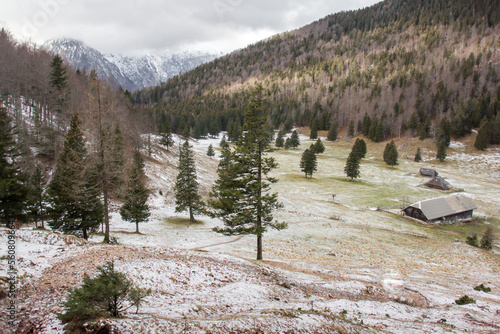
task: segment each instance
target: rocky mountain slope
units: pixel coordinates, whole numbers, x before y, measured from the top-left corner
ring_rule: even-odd
[[[85,69],[88,73],[91,69],[96,69],[101,78],[108,80],[123,88],[133,92],[138,89],[157,85],[176,75],[189,71],[202,64],[212,60],[218,56],[207,52],[198,51],[166,54],[159,55],[149,54],[134,57],[114,54],[104,54],[93,48],[79,41],[70,39],[58,39],[47,42],[42,47],[51,53],[58,54],[62,57],[75,68],[81,70]]]

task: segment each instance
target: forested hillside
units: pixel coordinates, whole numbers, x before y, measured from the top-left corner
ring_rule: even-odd
[[[269,93],[269,123],[274,127],[309,126],[317,122],[318,130],[328,130],[333,121],[342,127],[350,125],[357,134],[362,133],[377,141],[400,135],[418,135],[422,138],[435,135],[437,126],[442,119],[446,120],[448,133],[459,138],[487,120],[489,142],[499,144],[499,121],[500,29],[498,25],[500,17],[499,2],[494,0],[468,1],[464,0],[432,1],[387,0],[365,9],[331,15],[298,30],[277,35],[204,65],[183,75],[176,77],[157,87],[140,91],[134,95],[134,102],[155,116],[161,131],[166,123],[177,133],[199,137],[227,130],[230,138],[236,138],[242,121],[242,111],[249,97],[248,89],[256,82],[262,83]],[[379,135],[369,136],[370,128],[379,126]]]
[[[111,199],[119,198],[127,179],[126,170],[134,148],[138,149],[141,144],[140,131],[148,128],[148,122],[143,116],[139,122],[129,96],[98,79],[95,72],[87,73],[72,70],[59,56],[53,56],[28,44],[20,44],[3,28],[0,33],[0,143],[1,177],[0,215],[2,223],[10,224],[15,220],[32,222],[42,227],[45,221],[55,230],[77,234],[86,238],[89,232],[96,231],[102,222],[107,226],[106,238],[109,238],[109,215],[107,211]]]

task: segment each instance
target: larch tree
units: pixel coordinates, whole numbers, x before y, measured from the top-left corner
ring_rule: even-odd
[[[88,158],[81,126],[81,122],[77,112],[75,112],[70,123],[70,128],[65,138],[63,150],[60,155],[51,181],[48,188],[49,201],[51,204],[49,212],[49,227],[67,233],[77,234],[88,240],[89,233],[97,230],[103,219],[103,208],[100,198],[99,183],[97,179],[95,166],[87,167],[93,163]]]
[[[178,173],[175,186],[176,208],[176,212],[180,212],[188,210],[191,223],[196,223],[194,216],[195,213],[203,212],[203,204],[200,196],[198,192],[199,184],[198,184],[194,159],[189,142],[186,140],[180,151]]]
[[[19,167],[16,162],[17,158],[20,154],[18,145],[15,140],[15,129],[9,116],[6,108],[2,107],[2,103],[0,100],[0,220],[7,225],[14,223],[16,219],[20,220],[25,218],[24,209],[27,193],[26,178]]]
[[[213,189],[209,203],[210,207],[209,213],[213,217],[220,218],[224,223],[226,227],[213,229],[225,235],[240,235],[253,234],[257,236],[257,260],[263,260],[263,234],[270,228],[283,229],[288,226],[283,223],[274,222],[273,210],[280,207],[277,193],[271,193],[271,184],[276,183],[276,179],[269,176],[270,171],[276,168],[277,164],[273,158],[266,157],[265,153],[269,146],[270,131],[266,124],[267,115],[264,110],[265,106],[264,91],[262,85],[257,85],[252,92],[251,100],[244,113],[243,133],[233,152],[228,148],[223,150],[222,160],[219,165],[218,172],[219,177]]]
[[[144,162],[139,151],[135,151],[133,157],[133,162],[128,174],[128,179],[125,191],[125,200],[120,210],[120,214],[123,219],[136,225],[136,233],[139,233],[139,224],[147,221],[150,216],[150,210],[147,201],[149,196],[149,192],[145,184],[144,166]]]
[[[303,153],[301,158],[300,165],[301,171],[305,173],[305,174],[306,179],[309,175],[312,178],[314,172],[317,171],[317,157],[315,153],[310,149],[306,149]]]

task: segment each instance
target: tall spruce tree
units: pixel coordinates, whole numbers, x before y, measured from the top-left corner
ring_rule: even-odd
[[[60,91],[64,89],[67,85],[67,80],[66,69],[63,64],[63,60],[59,55],[55,55],[52,60],[51,64],[50,64],[52,71],[50,77],[50,81],[53,87],[58,90]]]
[[[281,148],[284,147],[285,141],[283,134],[280,130],[279,132],[275,143],[275,145],[277,148]]]
[[[336,141],[338,138],[338,124],[336,120],[335,120],[331,123],[327,138],[330,141]]]
[[[438,142],[436,157],[440,162],[444,162],[446,158],[447,155],[446,144],[443,142],[439,143]]]
[[[44,222],[47,218],[47,211],[48,207],[46,191],[47,180],[45,174],[41,165],[37,164],[29,180],[28,186],[27,207],[28,214],[31,221],[34,221],[35,225],[35,228],[45,228]]]
[[[96,166],[92,166],[92,161],[88,160],[84,137],[80,128],[81,122],[76,111],[72,117],[69,130],[65,137],[64,148],[60,155],[51,181],[48,188],[48,194],[51,205],[49,212],[49,227],[67,233],[77,234],[88,240],[89,232],[95,232],[103,220],[103,208],[100,198],[99,184]]]
[[[347,159],[345,167],[344,166],[344,171],[349,180],[352,181],[360,176],[360,159],[358,154],[352,150]]]
[[[0,221],[8,225],[13,223],[17,220],[24,220],[25,216],[24,209],[27,195],[26,178],[17,164],[17,158],[20,156],[19,147],[14,138],[16,128],[12,126],[11,121],[6,108],[2,107],[2,101],[0,101]]]
[[[198,192],[199,185],[197,181],[197,178],[194,159],[189,142],[186,140],[180,151],[179,164],[178,168],[179,172],[177,177],[175,186],[176,208],[176,212],[189,211],[190,222],[195,224],[194,214],[203,211],[203,203],[201,202],[201,198]]]
[[[297,131],[298,130],[294,130],[290,138],[290,147],[295,148],[299,147],[300,145],[300,140],[299,135]]]
[[[418,148],[414,159],[415,162],[421,162],[422,160],[421,150],[422,149]]]
[[[134,151],[133,163],[130,168],[127,185],[125,192],[125,201],[120,210],[121,217],[125,220],[136,224],[136,233],[139,233],[139,224],[147,221],[150,216],[150,210],[147,201],[149,196],[149,192],[145,184],[144,169],[144,162],[139,151]]]
[[[315,154],[320,154],[325,152],[325,147],[323,143],[319,137],[316,142],[313,144],[311,144],[310,150]]]
[[[348,127],[348,137],[352,138],[353,136],[354,138],[354,120],[351,120]]]
[[[278,180],[268,176],[269,172],[278,166],[274,159],[266,157],[265,153],[269,146],[269,132],[266,122],[267,116],[264,110],[264,93],[262,85],[257,85],[252,93],[251,100],[244,113],[244,119],[243,134],[236,145],[235,152],[228,148],[223,151],[223,156],[219,166],[218,173],[219,177],[211,193],[210,208],[210,215],[221,219],[226,227],[213,229],[217,232],[227,235],[234,235],[255,234],[257,238],[257,260],[263,260],[263,248],[262,244],[263,234],[270,228],[281,229],[286,228],[286,224],[273,222],[272,210],[280,206],[277,199],[277,193],[270,193],[270,185]]]
[[[490,127],[488,121],[487,121],[483,123],[483,124],[480,128],[477,135],[474,145],[475,148],[482,151],[486,150],[488,146],[488,140]]]
[[[317,157],[315,153],[310,149],[306,149],[302,155],[301,159],[300,164],[301,171],[305,173],[305,174],[306,179],[309,175],[312,178],[314,172],[317,171]]]
[[[357,138],[354,145],[353,146],[352,151],[358,156],[359,160],[363,159],[366,157],[367,151],[367,147],[366,142],[362,139]]]
[[[310,131],[310,139],[317,139],[318,137],[318,122],[316,118],[315,117],[312,121]]]
[[[383,155],[383,158],[386,163],[391,166],[394,166],[398,164],[398,152],[395,144],[394,141],[392,141],[386,145]]]

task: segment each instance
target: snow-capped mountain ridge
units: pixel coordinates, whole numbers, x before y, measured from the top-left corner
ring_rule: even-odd
[[[113,54],[104,54],[95,49],[90,47],[79,41],[71,39],[59,39],[52,40],[44,44],[43,48],[54,54],[58,54],[75,68],[83,70],[84,69],[88,72],[94,68],[102,79],[107,80],[130,91],[157,85],[180,73],[186,72],[206,62],[208,62],[221,55],[200,51],[160,54],[162,55],[149,54],[138,56],[128,56]]]

